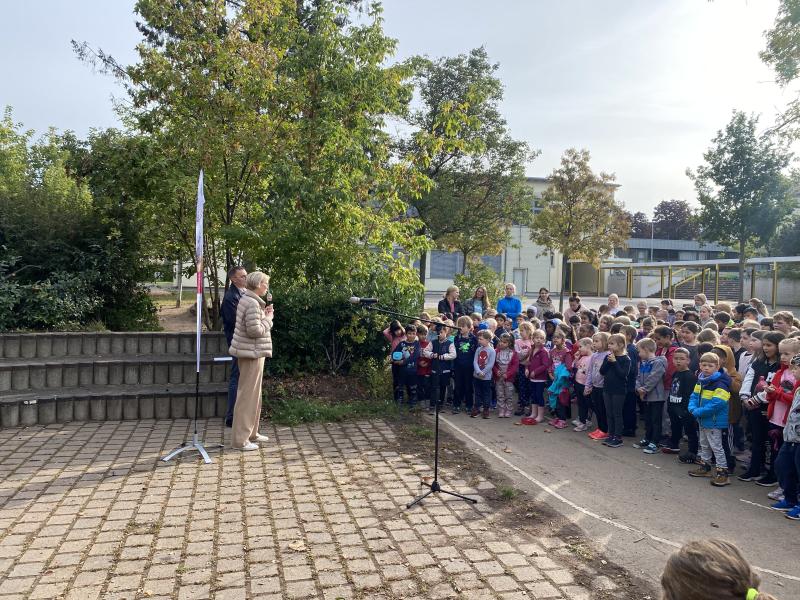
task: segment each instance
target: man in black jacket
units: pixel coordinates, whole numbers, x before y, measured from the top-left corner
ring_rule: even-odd
[[[224,296],[221,309],[224,333],[229,348],[231,344],[235,328],[238,304],[246,286],[247,270],[241,266],[235,266],[228,271],[229,287]],[[236,357],[232,357],[232,362],[229,381],[227,411],[224,424],[228,427],[232,426],[233,412],[236,399],[239,375],[239,370]]]

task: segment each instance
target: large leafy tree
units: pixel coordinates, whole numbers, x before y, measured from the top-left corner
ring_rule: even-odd
[[[692,207],[684,200],[663,200],[655,207],[653,220],[654,228],[653,234],[656,239],[696,240],[699,235],[699,229],[696,221],[693,217]]]
[[[496,73],[499,65],[491,63],[485,49],[481,47],[461,55],[436,59],[417,57],[409,61],[415,73],[413,78],[420,102],[406,117],[414,133],[400,145],[405,154],[417,157],[432,185],[430,191],[412,202],[423,224],[420,233],[441,249],[460,252],[466,269],[470,256],[499,253],[506,245],[512,221],[527,224],[532,212],[532,192],[525,182],[525,165],[536,156],[526,144],[512,138],[499,108],[503,95],[502,85]],[[423,251],[420,262],[420,279],[424,282],[427,256]]]
[[[757,133],[758,118],[735,110],[731,121],[712,139],[712,145],[704,154],[705,163],[694,172],[688,169],[687,173],[694,182],[701,207],[698,214],[702,238],[739,248],[739,298],[744,299],[744,274],[748,246],[763,246],[767,244],[784,216],[790,212],[792,206],[789,181],[783,172],[790,162],[790,154],[774,137]]]
[[[626,215],[629,221],[631,229],[630,237],[637,238],[647,238],[651,237],[651,221],[646,214],[640,211],[633,213],[627,212]]]
[[[419,224],[407,215],[406,198],[414,198],[428,181],[408,160],[392,160],[384,120],[404,113],[410,96],[406,66],[385,66],[395,43],[384,35],[379,7],[368,8],[356,24],[349,19],[350,0],[240,0],[212,0],[175,3],[169,0],[139,0],[136,5],[142,39],[136,65],[120,65],[110,55],[76,44],[77,53],[119,76],[127,88],[131,104],[122,109],[126,122],[154,140],[171,175],[155,189],[152,199],[190,257],[193,236],[191,230],[192,181],[201,167],[206,173],[206,201],[205,270],[211,284],[210,324],[217,325],[222,283],[218,274],[243,259],[271,272],[276,286],[364,286],[361,291],[373,292],[380,285],[393,289],[417,289],[406,255],[419,253],[423,247],[414,233]]]
[[[596,265],[605,257],[611,256],[615,247],[623,247],[630,234],[630,224],[626,211],[614,198],[614,174],[594,173],[590,166],[590,154],[588,150],[569,149],[563,155],[560,164],[549,177],[549,186],[543,194],[541,200],[542,210],[534,216],[530,239],[549,250],[561,252],[562,258],[562,276],[559,294],[559,309],[563,308],[563,293],[568,281],[568,269],[571,259],[582,260]]]
[[[786,87],[796,80],[800,72],[800,0],[780,0],[778,12],[773,28],[764,33],[767,41],[765,50],[760,53],[761,59],[775,70],[778,82],[781,86]],[[800,131],[800,96],[796,95],[794,99],[790,101],[776,125],[776,130],[792,138],[796,137]]]

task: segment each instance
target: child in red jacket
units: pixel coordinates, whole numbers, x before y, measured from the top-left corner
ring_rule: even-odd
[[[788,338],[781,341],[778,346],[780,357],[780,366],[772,380],[766,388],[767,416],[769,423],[768,439],[770,444],[776,449],[776,455],[783,443],[783,429],[786,423],[789,409],[792,403],[797,383],[790,364],[793,356],[800,352],[800,338]]]
[[[497,400],[498,417],[503,418],[511,417],[513,412],[513,405],[514,383],[516,379],[519,367],[519,360],[518,355],[514,348],[514,336],[509,333],[503,333],[499,338],[493,370]]]

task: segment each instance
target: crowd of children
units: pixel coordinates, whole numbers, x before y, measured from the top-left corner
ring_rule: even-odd
[[[647,454],[675,454],[680,462],[694,465],[688,475],[706,478],[716,487],[728,486],[737,464],[742,468],[736,479],[775,489],[769,493],[774,509],[800,521],[800,322],[788,310],[769,315],[763,303],[754,297],[749,304],[709,304],[703,293],[695,296],[693,304],[676,306],[668,299],[652,307],[645,302],[623,307],[614,293],[597,311],[584,308],[577,293],[568,298],[569,309],[558,313],[544,288],[528,310],[510,315],[490,309],[485,288],[480,288],[481,313],[423,315],[405,327],[395,320],[384,332],[390,344],[395,401],[413,409],[427,406],[431,413],[449,403],[453,414],[465,413],[477,419],[521,417],[518,424],[530,426],[545,423],[557,430],[569,427],[610,448],[624,447],[623,437],[634,438],[633,447]],[[514,285],[508,284],[505,290],[509,298]]]

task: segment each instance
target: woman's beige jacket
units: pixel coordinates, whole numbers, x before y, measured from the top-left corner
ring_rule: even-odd
[[[244,293],[240,299],[238,304],[234,334],[229,351],[229,355],[241,358],[249,358],[272,357],[272,342],[271,337],[272,319],[264,314],[265,302],[249,289],[245,289]]]

